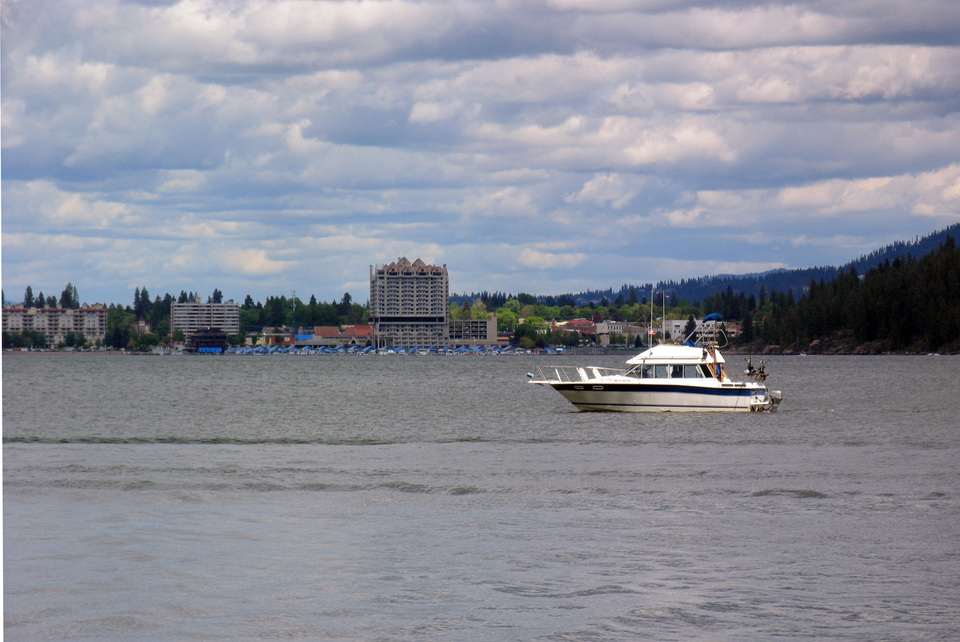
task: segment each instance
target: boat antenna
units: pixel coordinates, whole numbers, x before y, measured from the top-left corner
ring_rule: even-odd
[[[654,304],[654,293],[653,284],[651,283],[650,289],[651,293],[650,300],[650,324],[647,332],[648,340],[648,349],[652,348],[653,330]]]

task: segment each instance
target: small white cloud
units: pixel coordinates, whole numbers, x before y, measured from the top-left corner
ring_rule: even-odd
[[[112,227],[121,222],[128,222],[132,220],[130,206],[126,203],[103,200],[90,195],[74,193],[59,193],[56,199],[43,206],[45,220],[53,229],[65,227],[72,228],[89,228],[102,229]]]
[[[736,158],[734,150],[721,134],[702,124],[694,122],[688,122],[673,126],[663,126],[642,131],[629,142],[623,150],[625,159],[632,164],[639,166],[672,164],[692,160],[719,160],[725,163],[733,162]]]
[[[209,178],[207,173],[196,170],[173,170],[165,173],[166,180],[157,188],[157,191],[163,193],[188,193],[197,191],[208,182]]]
[[[744,87],[737,93],[738,100],[748,103],[785,103],[797,101],[801,95],[799,88],[786,78],[774,75],[759,79]]]
[[[419,102],[414,104],[408,119],[412,123],[429,123],[452,118],[462,109],[463,101],[456,100],[447,103],[429,102]]]
[[[498,218],[519,216],[526,217],[536,214],[538,210],[530,194],[526,191],[516,187],[509,187],[492,191],[485,191],[468,196],[463,205],[463,209],[470,216],[480,215]]]
[[[558,253],[544,252],[534,249],[526,248],[521,251],[517,257],[517,262],[523,266],[535,269],[557,269],[578,267],[587,257],[582,253]]]
[[[248,276],[276,275],[281,273],[293,266],[293,262],[287,261],[279,261],[269,258],[266,251],[259,249],[237,249],[224,252],[224,267]]]
[[[705,210],[702,208],[692,208],[690,209],[679,209],[671,211],[665,213],[665,216],[671,226],[678,227],[692,227],[701,223]]]
[[[565,195],[564,200],[568,203],[582,203],[591,202],[602,206],[608,204],[616,210],[623,209],[636,195],[636,191],[627,187],[624,181],[618,173],[609,173],[605,174],[597,174],[587,181],[579,192]]]

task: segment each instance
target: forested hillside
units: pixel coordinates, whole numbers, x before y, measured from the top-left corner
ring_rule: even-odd
[[[923,257],[933,252],[950,237],[960,238],[960,222],[922,238],[893,243],[858,258],[840,267],[833,266],[771,271],[766,273],[749,275],[721,275],[675,282],[663,282],[656,285],[656,289],[674,292],[677,298],[703,302],[709,295],[724,291],[729,287],[748,296],[752,294],[758,295],[762,287],[768,292],[787,292],[791,289],[798,294],[813,281],[829,280],[852,268],[861,274],[886,262]]]
[[[550,320],[560,321],[578,318],[621,321],[646,326],[649,319],[663,315],[670,320],[719,312],[730,326],[740,325],[742,331],[735,341],[743,350],[764,351],[859,353],[900,352],[960,352],[960,251],[953,236],[948,236],[935,251],[922,257],[886,258],[862,275],[853,265],[837,269],[835,276],[812,278],[797,288],[769,291],[761,284],[757,293],[748,295],[729,284],[724,291],[708,295],[699,303],[672,297],[655,300],[655,311],[635,287],[612,301],[604,297],[599,303],[577,304],[573,296],[537,297],[525,294],[507,297],[499,293],[474,299],[473,310],[497,309],[500,330],[515,332],[515,336],[529,336],[544,344],[565,342],[571,338],[558,330],[545,336]],[[632,339],[646,340],[641,334]]]
[[[886,259],[861,277],[853,266],[842,269],[835,279],[811,281],[808,291],[796,301],[790,293],[774,292],[767,307],[751,319],[749,312],[744,319],[745,328],[763,345],[807,346],[814,351],[853,351],[867,353],[886,351],[929,351],[960,352],[960,252],[953,237],[949,237],[936,251],[921,258]]]

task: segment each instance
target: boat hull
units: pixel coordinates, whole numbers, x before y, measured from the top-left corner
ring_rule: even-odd
[[[748,361],[748,371],[734,380],[727,371],[725,360],[716,348],[691,345],[662,344],[650,348],[628,361],[626,369],[560,364],[545,364],[537,367],[536,373],[527,373],[531,384],[550,386],[580,410],[630,412],[696,411],[739,412],[775,410],[782,397],[779,391],[768,390],[764,382],[767,376],[763,369],[754,370]]]
[[[768,409],[773,403],[765,388],[749,384],[740,384],[709,386],[674,385],[663,383],[612,383],[590,382],[572,383],[550,382],[551,386],[566,399],[580,410],[587,411],[635,412],[696,411],[747,412]]]

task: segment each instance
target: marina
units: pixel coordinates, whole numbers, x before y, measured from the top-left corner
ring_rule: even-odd
[[[408,356],[427,356],[431,355],[452,356],[474,355],[487,356],[534,354],[565,354],[564,348],[549,348],[536,351],[507,346],[503,347],[469,346],[436,346],[424,347],[416,346],[376,347],[340,346],[336,347],[320,346],[301,347],[295,346],[258,346],[256,347],[230,348],[224,351],[224,355],[241,356],[287,355],[317,356],[328,355],[364,355],[381,356],[395,355]]]

